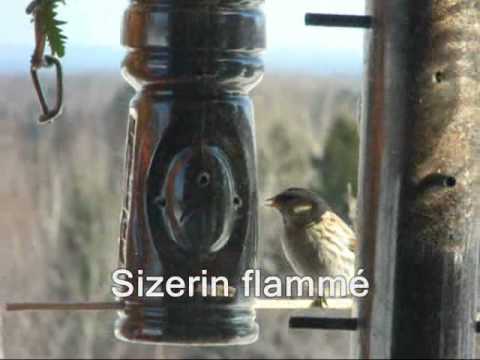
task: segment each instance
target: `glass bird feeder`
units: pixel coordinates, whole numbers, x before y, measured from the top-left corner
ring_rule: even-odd
[[[116,324],[116,334],[121,340],[185,345],[244,344],[256,341],[258,331],[252,299],[245,298],[241,278],[246,270],[254,267],[257,244],[257,205],[256,162],[253,108],[248,93],[263,77],[263,64],[260,56],[265,46],[265,19],[260,7],[264,0],[147,0],[131,2],[124,15],[122,41],[128,50],[122,69],[124,77],[138,91],[131,103],[127,139],[125,188],[126,194],[122,215],[119,248],[119,266],[134,275],[135,292],[126,299]],[[216,296],[204,295],[197,288],[192,296],[148,298],[138,294],[138,275],[168,278],[180,277],[188,284],[188,278],[205,275],[228,278],[228,289],[218,289]]]

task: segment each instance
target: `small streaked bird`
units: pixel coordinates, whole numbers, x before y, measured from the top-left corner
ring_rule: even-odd
[[[311,276],[315,281],[319,277],[331,276],[329,277],[345,276],[347,280],[354,276],[355,254],[355,248],[356,238],[354,233],[348,225],[337,215],[331,210],[327,203],[312,191],[300,188],[290,188],[268,200],[266,205],[277,209],[283,217],[284,230],[285,234],[282,238],[282,247],[286,257],[295,272],[300,276]],[[325,297],[320,297],[315,303],[315,305],[326,307]]]

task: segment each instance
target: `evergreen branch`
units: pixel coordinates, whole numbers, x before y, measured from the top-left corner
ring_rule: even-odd
[[[51,49],[52,55],[56,55],[62,58],[65,54],[65,45],[67,37],[63,33],[62,25],[66,24],[66,22],[57,19],[58,14],[57,9],[59,3],[65,4],[65,0],[44,0],[40,3],[37,15],[42,25],[47,39]]]

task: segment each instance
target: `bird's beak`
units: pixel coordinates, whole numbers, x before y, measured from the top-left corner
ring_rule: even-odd
[[[277,203],[275,198],[276,197],[265,200],[265,204],[264,205],[268,207],[277,208],[279,207],[278,201]]]

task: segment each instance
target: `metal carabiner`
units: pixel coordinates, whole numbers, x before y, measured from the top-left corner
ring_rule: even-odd
[[[63,76],[62,67],[60,61],[56,57],[48,55],[44,55],[44,60],[41,67],[33,66],[31,68],[31,74],[35,90],[39,99],[43,114],[39,118],[39,122],[43,124],[54,121],[57,117],[61,115],[63,110]],[[56,103],[54,108],[50,109],[47,103],[39,80],[38,73],[37,73],[39,68],[44,67],[48,68],[53,65],[55,65],[56,73]]]
[[[39,122],[42,124],[54,121],[63,112],[63,75],[61,63],[57,58],[51,55],[44,55],[46,40],[46,36],[42,22],[38,15],[39,8],[42,6],[42,0],[33,0],[28,6],[25,13],[33,15],[35,26],[35,49],[31,61],[31,75],[34,87],[40,102],[43,114],[39,118]],[[38,75],[39,69],[52,67],[50,66],[55,65],[56,73],[56,103],[54,108],[50,109],[46,101],[40,82]]]

